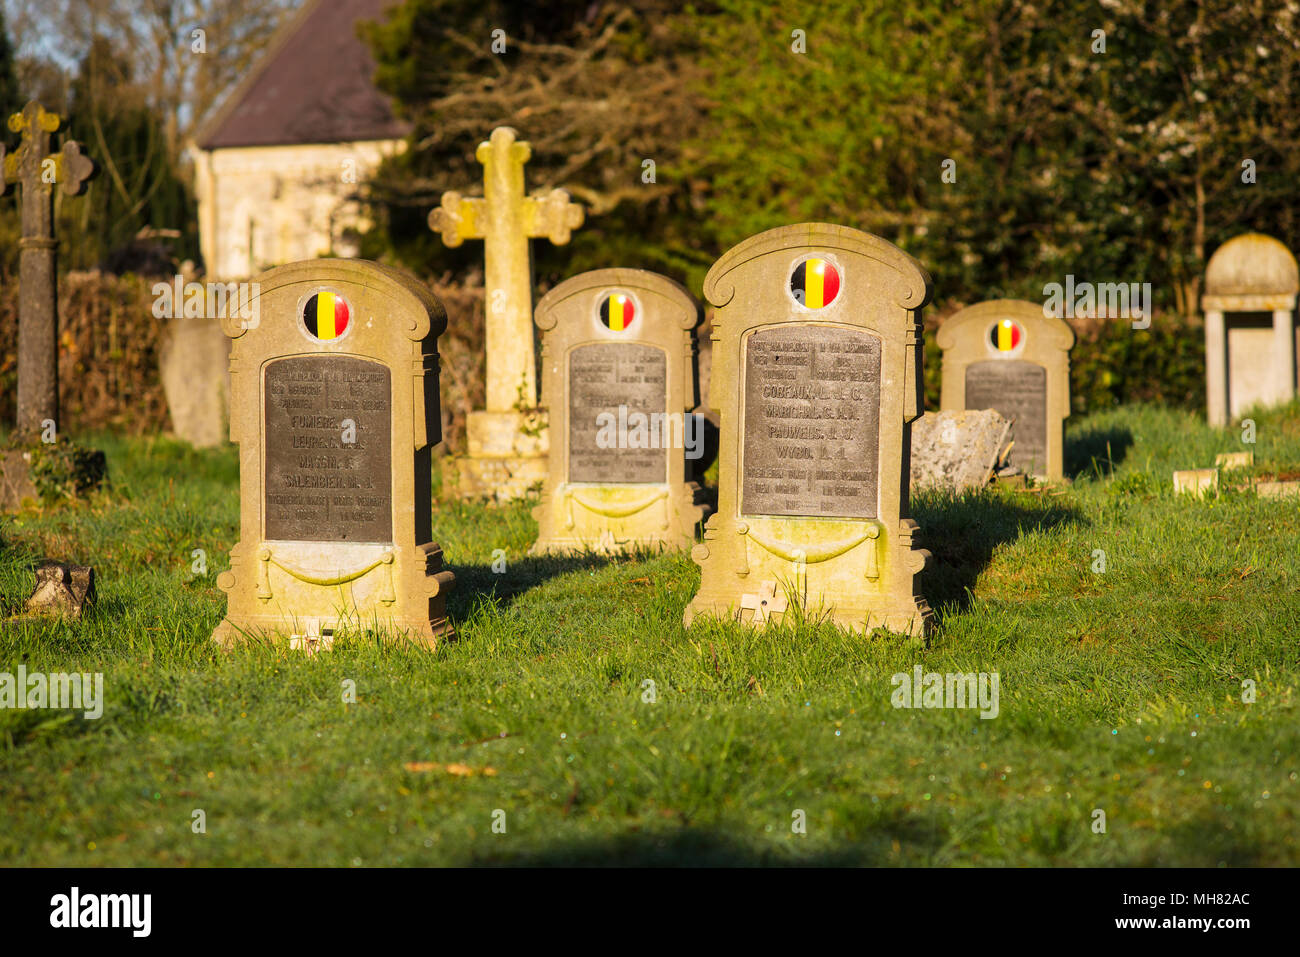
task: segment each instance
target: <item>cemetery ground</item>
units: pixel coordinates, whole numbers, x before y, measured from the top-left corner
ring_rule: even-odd
[[[936,559],[921,579],[938,624],[925,650],[891,636],[856,637],[824,624],[784,622],[761,633],[710,621],[684,633],[680,619],[700,576],[686,553],[622,558],[525,559],[537,528],[525,504],[505,508],[435,505],[435,533],[458,580],[448,606],[460,638],[431,652],[358,637],[312,657],[278,646],[219,652],[208,639],[225,606],[215,581],[236,535],[238,474],[234,448],[202,454],[169,440],[93,437],[109,453],[111,487],[78,504],[22,513],[0,525],[0,603],[12,614],[31,588],[30,561],[48,555],[96,565],[100,605],[82,622],[0,624],[0,670],[104,672],[105,707],[98,721],[63,711],[0,710],[0,863],[39,865],[412,865],[465,864],[1296,865],[1299,861],[1300,506],[1228,488],[1205,502],[1172,495],[1172,469],[1213,465],[1215,453],[1253,449],[1257,474],[1300,472],[1300,404],[1256,416],[1258,443],[1243,446],[1238,430],[1213,431],[1191,414],[1137,406],[1067,422],[1069,486],[916,497],[912,510]],[[975,710],[902,710],[891,706],[891,676],[921,664],[926,672],[998,672],[999,716],[984,721]],[[207,575],[194,576],[192,550],[206,551]],[[506,550],[506,573],[491,570],[494,549]],[[806,836],[791,832],[795,811],[806,812]],[[356,682],[356,704],[343,703],[344,681]],[[195,810],[204,811],[206,833],[194,833]],[[505,833],[493,832],[495,810],[504,811]]]

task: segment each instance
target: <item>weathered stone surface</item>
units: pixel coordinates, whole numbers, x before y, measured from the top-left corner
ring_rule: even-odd
[[[260,323],[246,327],[235,318],[224,321],[225,333],[233,340],[231,438],[240,445],[241,539],[231,551],[231,569],[217,578],[228,597],[228,613],[212,637],[223,645],[264,636],[299,637],[312,649],[329,645],[321,639],[345,631],[375,628],[428,645],[452,634],[445,613],[445,596],[455,577],[442,569],[442,550],[431,540],[431,447],[440,440],[436,344],[447,320],[442,306],[425,285],[398,271],[369,262],[325,259],[285,265],[258,277]]]
[[[1191,494],[1201,498],[1218,491],[1218,468],[1206,469],[1177,470],[1173,472],[1173,486],[1176,494]]]
[[[531,238],[546,238],[556,245],[565,244],[584,221],[584,210],[559,189],[537,196],[524,195],[524,169],[532,150],[510,127],[499,127],[479,146],[475,156],[484,169],[484,197],[468,199],[453,191],[443,194],[440,206],[430,213],[429,225],[450,248],[461,245],[466,239],[482,239],[485,244],[486,330],[486,409],[477,426],[471,414],[468,424],[470,459],[489,459],[482,467],[454,468],[450,471],[458,481],[444,483],[444,493],[480,499],[493,475],[504,473],[509,476],[507,484],[491,490],[491,499],[502,500],[519,497],[527,491],[533,467],[500,460],[539,458],[538,468],[544,471],[547,440],[544,421],[537,432],[522,427],[521,416],[534,415],[537,398],[532,311]],[[516,435],[501,434],[513,425]]]
[[[1207,386],[1207,417],[1209,424],[1223,426],[1255,406],[1267,407],[1289,401],[1297,392],[1295,314],[1300,275],[1295,258],[1282,242],[1260,233],[1247,233],[1227,241],[1212,255],[1206,267],[1205,290],[1201,303],[1204,312]]]
[[[686,455],[703,453],[703,430],[686,415],[696,402],[693,330],[698,321],[699,306],[680,284],[642,269],[601,269],[578,275],[555,287],[538,305],[536,322],[543,335],[543,396],[552,424],[549,468],[539,505],[532,511],[540,527],[531,555],[588,550],[619,552],[638,547],[689,548],[694,544],[696,525],[704,515],[701,487],[687,479]]]
[[[994,409],[981,410],[928,412],[912,423],[911,444],[911,485],[913,489],[932,487],[957,492],[983,487],[991,481],[995,468],[1006,448],[1011,424]]]
[[[28,504],[35,504],[39,501],[40,495],[31,478],[30,452],[18,450],[0,451],[0,510],[16,510]]]
[[[26,613],[32,615],[80,618],[85,610],[94,604],[96,598],[94,568],[47,560],[40,563],[35,567],[36,587],[24,606]]]
[[[910,423],[921,414],[921,311],[930,296],[930,278],[917,262],[883,239],[847,227],[813,223],[776,228],[750,238],[724,254],[707,274],[704,293],[714,306],[711,402],[720,419],[718,512],[707,522],[704,542],[691,552],[701,571],[701,587],[685,612],[686,625],[701,615],[761,625],[785,618],[795,607],[855,630],[887,629],[920,636],[927,627],[929,607],[917,593],[916,578],[930,555],[913,544],[918,526],[908,515]]]
[[[1064,320],[1044,316],[1042,304],[1013,300],[994,300],[965,308],[942,323],[936,338],[943,355],[941,409],[947,411],[993,408],[1011,422],[1013,444],[1008,462],[1029,475],[1056,481],[1064,479],[1064,419],[1070,415],[1069,380],[1069,351],[1074,343],[1074,332]]]
[[[172,320],[160,354],[160,371],[174,434],[198,448],[215,447],[228,441],[229,377],[230,340],[225,336],[219,320],[189,318]]]

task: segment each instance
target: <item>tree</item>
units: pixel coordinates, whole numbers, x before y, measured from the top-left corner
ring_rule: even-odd
[[[534,148],[527,172],[529,188],[561,187],[587,206],[588,222],[564,250],[537,249],[542,272],[554,261],[567,272],[617,262],[680,273],[709,259],[689,221],[691,184],[685,180],[682,165],[683,133],[699,126],[702,104],[688,82],[698,72],[690,53],[696,38],[680,29],[683,22],[665,0],[640,0],[634,4],[444,0],[407,0],[385,21],[364,30],[378,61],[377,83],[394,97],[399,112],[414,124],[409,152],[386,163],[369,186],[368,196],[383,226],[368,253],[390,251],[417,268],[426,268],[431,260],[470,261],[443,250],[424,224],[427,213],[446,189],[480,192],[482,169],[473,158],[476,147],[497,125],[513,125]]]

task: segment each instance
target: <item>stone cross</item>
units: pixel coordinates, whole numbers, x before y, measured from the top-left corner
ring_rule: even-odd
[[[62,126],[61,118],[33,100],[7,120],[10,130],[21,134],[21,146],[8,156],[0,143],[0,194],[15,184],[21,185],[20,293],[19,306],[17,433],[31,435],[42,431],[44,420],[58,421],[56,240],[53,231],[53,187],[57,182],[67,196],[77,195],[96,171],[94,162],[82,154],[80,144],[67,140],[59,153],[51,153],[51,138]]]
[[[467,198],[454,191],[446,192],[429,217],[429,228],[440,233],[447,247],[458,247],[466,238],[485,241],[486,325],[486,409],[491,413],[535,406],[537,394],[532,315],[532,284],[529,239],[543,236],[558,246],[568,243],[572,231],[584,223],[583,207],[570,202],[567,191],[555,189],[531,198],[524,195],[524,166],[532,154],[529,143],[517,141],[517,132],[509,127],[499,127],[477,148],[476,158],[484,168],[484,198]]]
[[[751,624],[766,624],[772,619],[772,615],[784,613],[788,607],[787,598],[777,593],[777,583],[772,580],[759,582],[759,592],[742,594],[740,602],[740,610],[748,609],[752,610]]]

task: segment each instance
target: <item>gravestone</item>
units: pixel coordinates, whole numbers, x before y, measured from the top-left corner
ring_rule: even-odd
[[[442,569],[442,550],[431,540],[431,447],[440,440],[437,338],[447,323],[442,305],[423,284],[394,269],[358,260],[321,259],[285,265],[257,277],[254,323],[227,314],[222,325],[232,342],[230,439],[240,446],[240,539],[231,552],[231,569],[217,578],[228,597],[228,613],[212,636],[221,645],[274,634],[314,644],[344,631],[377,628],[429,645],[453,633],[443,606],[455,576]]]
[[[452,248],[469,239],[483,240],[485,253],[485,295],[486,409],[471,411],[466,423],[468,455],[445,461],[445,489],[460,498],[505,501],[523,496],[546,476],[548,434],[545,419],[537,407],[532,301],[530,239],[545,238],[557,245],[567,244],[573,230],[582,226],[585,211],[558,188],[533,196],[525,196],[524,167],[531,155],[530,143],[518,141],[516,130],[500,126],[476,150],[476,158],[484,168],[484,197],[471,199],[449,190],[429,216],[429,226]]]
[[[688,414],[696,403],[693,330],[699,317],[698,305],[682,286],[656,273],[630,269],[602,269],[575,276],[552,289],[539,303],[535,321],[542,334],[542,393],[551,428],[549,467],[540,503],[532,512],[540,527],[531,555],[591,550],[617,553],[637,546],[690,549],[704,511],[700,486],[686,479],[686,456],[703,454],[703,423]]]
[[[921,413],[921,311],[930,296],[930,277],[916,261],[883,239],[846,227],[816,223],[783,227],[758,234],[731,249],[715,263],[705,280],[705,295],[714,306],[712,401],[721,423],[718,506],[692,556],[701,567],[701,586],[684,614],[687,626],[699,615],[759,624],[782,620],[797,609],[859,631],[880,627],[920,636],[928,626],[929,606],[917,593],[916,578],[930,555],[913,544],[919,527],[909,514],[910,423]]]
[[[1008,464],[1036,477],[1058,481],[1064,478],[1064,419],[1070,415],[1069,378],[1069,351],[1075,340],[1073,331],[1064,320],[1044,315],[1042,305],[1016,300],[993,300],[965,308],[946,320],[938,329],[937,342],[943,354],[941,410],[994,409],[1012,422],[1012,444]]]
[[[172,430],[176,437],[189,442],[197,448],[215,447],[225,442],[228,434],[229,384],[229,357],[231,342],[224,333],[220,322],[212,319],[178,318],[171,320],[160,354],[160,375],[166,396]]]
[[[1225,242],[1211,257],[1206,268],[1205,291],[1201,301],[1205,319],[1207,394],[1207,418],[1210,425],[1224,426],[1254,406],[1266,407],[1290,401],[1296,395],[1297,379],[1296,369],[1297,335],[1294,320],[1300,276],[1295,259],[1285,245],[1270,236],[1250,232]]]
[[[1010,427],[1008,420],[992,409],[982,410],[927,412],[912,423],[911,450],[911,487],[915,489],[930,487],[959,492],[982,487],[988,484],[1006,448]]]

